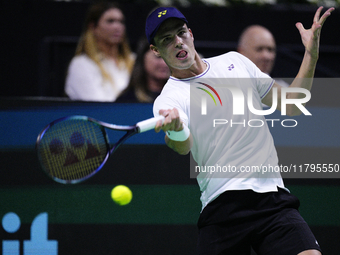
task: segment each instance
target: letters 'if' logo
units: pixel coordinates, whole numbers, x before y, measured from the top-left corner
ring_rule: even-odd
[[[213,100],[216,106],[217,104],[217,103],[215,99],[213,94],[208,90],[209,89],[214,93],[217,97],[222,107],[222,102],[220,97],[216,90],[211,86],[207,84],[201,82],[197,82],[200,84],[206,87],[209,88],[208,89],[202,88],[200,87],[195,87],[202,90],[208,94]],[[202,115],[206,115],[207,113],[207,102],[205,97],[202,97],[201,108],[201,113]]]

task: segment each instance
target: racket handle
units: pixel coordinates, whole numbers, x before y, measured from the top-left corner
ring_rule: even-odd
[[[148,119],[137,123],[136,125],[139,129],[139,133],[145,132],[155,128],[156,125],[158,121],[162,120],[162,124],[164,121],[164,116],[160,115],[160,116]]]

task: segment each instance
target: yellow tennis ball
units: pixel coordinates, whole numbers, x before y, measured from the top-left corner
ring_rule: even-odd
[[[131,191],[127,186],[123,185],[119,185],[115,187],[114,187],[111,192],[111,196],[113,200],[113,201],[122,206],[122,205],[126,205],[129,204],[132,199],[132,195],[133,196]]]

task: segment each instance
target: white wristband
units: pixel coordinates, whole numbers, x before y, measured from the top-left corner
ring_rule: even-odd
[[[188,127],[187,126],[183,124],[183,129],[180,131],[167,131],[167,134],[168,138],[174,141],[186,141],[190,135],[190,131]]]

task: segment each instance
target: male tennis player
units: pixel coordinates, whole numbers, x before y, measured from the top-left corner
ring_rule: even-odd
[[[213,58],[201,59],[195,50],[193,33],[188,27],[188,22],[181,12],[172,7],[160,7],[153,11],[146,19],[146,34],[153,52],[164,59],[171,71],[171,75],[161,94],[154,103],[154,115],[162,115],[166,117],[163,125],[159,122],[155,129],[157,133],[161,130],[166,132],[165,141],[168,146],[180,154],[192,153],[199,166],[230,165],[238,169],[243,165],[269,166],[277,165],[278,161],[272,137],[266,125],[260,128],[239,125],[222,129],[218,136],[211,132],[211,126],[198,123],[190,117],[190,84],[199,78],[249,78],[252,82],[239,85],[248,87],[252,90],[254,105],[261,105],[262,102],[272,106],[274,87],[277,91],[277,109],[281,110],[280,97],[281,87],[266,74],[262,73],[250,60],[236,52],[230,52]],[[197,178],[201,192],[202,210],[198,223],[199,233],[198,248],[199,254],[218,254],[239,255],[250,254],[252,247],[258,254],[273,255],[321,255],[321,250],[312,232],[298,212],[299,200],[287,191],[280,176],[269,175],[265,178],[257,178],[258,174],[250,175],[237,175],[233,178],[215,178],[214,173],[200,173]],[[318,57],[320,32],[323,24],[334,8],[330,8],[321,16],[322,6],[315,13],[312,27],[306,30],[300,22],[296,24],[305,47],[305,54],[299,71],[291,86],[310,90]],[[224,113],[227,119],[238,121],[239,116],[233,115],[231,98],[222,90],[217,91],[222,98]],[[287,115],[297,115],[301,113],[299,108],[292,104],[287,106]],[[251,118],[255,115],[245,107],[245,117]],[[287,96],[292,98],[305,97],[299,93],[292,93]]]

